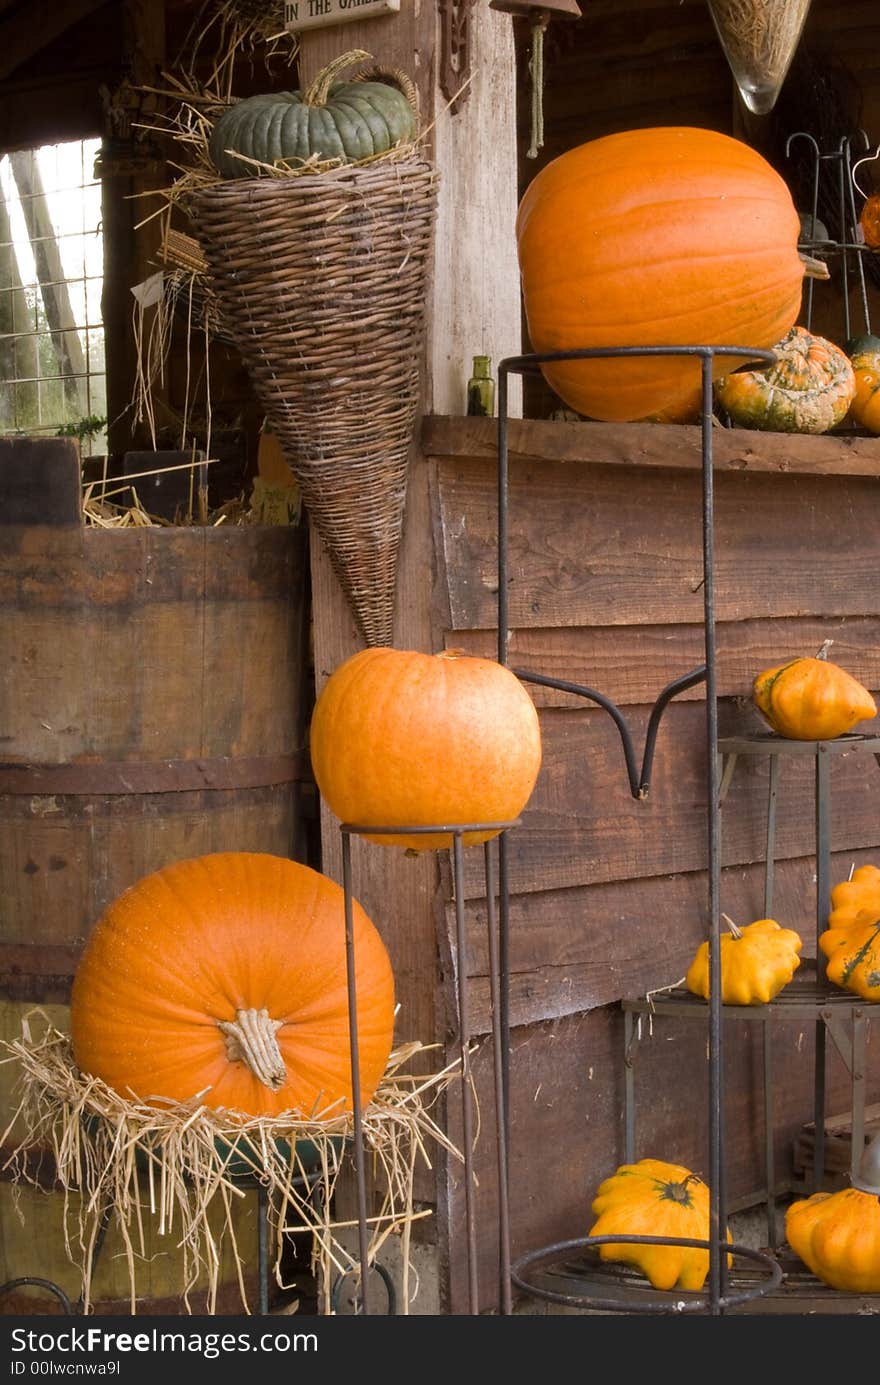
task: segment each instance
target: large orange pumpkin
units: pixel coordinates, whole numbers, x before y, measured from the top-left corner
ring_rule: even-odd
[[[352,1106],[343,891],[337,884],[303,864],[266,853],[216,853],[172,864],[137,881],[111,904],[92,930],[75,976],[70,1006],[74,1060],[82,1071],[99,1077],[123,1096],[186,1102],[196,1097],[207,1106],[252,1116],[270,1116],[289,1111],[305,1116],[336,1115]],[[353,900],[354,941],[361,1096],[368,1103],[386,1067],[392,1043],[394,996],[393,975],[384,942],[362,908]]]
[[[497,662],[452,650],[434,654],[374,647],[359,651],[336,669],[317,698],[310,730],[311,759],[316,782],[325,802],[341,821],[367,827],[454,825],[515,820],[531,795],[541,764],[540,728],[534,703],[515,673]],[[451,846],[451,833],[400,834],[365,834],[370,841],[417,851]],[[477,830],[461,836],[465,846],[491,839],[498,832]]]
[[[768,349],[785,336],[799,315],[805,266],[798,252],[800,219],[784,179],[749,145],[716,131],[685,127],[661,127],[620,132],[580,145],[547,164],[528,186],[519,206],[516,227],[523,296],[532,350],[539,353],[581,348],[656,345],[730,345]],[[554,363],[542,367],[547,381],[568,406],[596,420],[639,420],[665,410],[684,413],[700,399],[700,362],[692,358],[637,357]],[[713,362],[715,375],[728,374],[746,359],[720,356]]]

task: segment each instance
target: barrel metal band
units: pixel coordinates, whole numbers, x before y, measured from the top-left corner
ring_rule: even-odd
[[[0,764],[0,794],[27,795],[131,795],[208,790],[229,790],[265,787],[305,779],[305,753],[299,751],[287,755],[162,760],[146,762],[118,761],[59,763]]]

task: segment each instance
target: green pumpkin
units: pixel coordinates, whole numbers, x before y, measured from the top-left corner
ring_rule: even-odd
[[[815,434],[824,433],[841,423],[846,416],[855,393],[856,382],[852,365],[842,349],[825,338],[811,334],[801,326],[796,326],[773,348],[777,358],[775,363],[763,369],[738,371],[717,381],[714,388],[715,403],[728,415],[733,426],[760,430]]]
[[[370,55],[355,50],[339,57],[319,74],[307,90],[256,95],[234,103],[215,121],[208,147],[212,161],[223,178],[232,179],[260,176],[259,164],[273,165],[281,160],[295,166],[312,158],[350,163],[387,152],[396,145],[412,143],[417,135],[417,120],[413,105],[401,89],[383,81],[334,81],[337,72]]]

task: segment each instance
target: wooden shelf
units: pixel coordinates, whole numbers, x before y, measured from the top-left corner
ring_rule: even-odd
[[[563,462],[700,471],[702,462],[700,425],[670,425],[647,423],[616,423],[511,419],[508,425],[508,444],[511,460],[533,463]],[[789,434],[719,427],[712,429],[713,468],[722,471],[820,476],[880,476],[880,438],[845,432],[819,435]],[[497,419],[427,415],[422,422],[421,447],[424,454],[435,457],[494,458],[497,450]]]

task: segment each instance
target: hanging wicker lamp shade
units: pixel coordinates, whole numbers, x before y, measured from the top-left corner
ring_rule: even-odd
[[[745,106],[754,114],[768,114],[775,104],[797,48],[812,0],[708,0],[708,6],[717,34]]]

